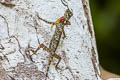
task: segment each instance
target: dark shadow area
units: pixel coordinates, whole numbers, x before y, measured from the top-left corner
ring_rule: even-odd
[[[95,32],[97,43],[98,51],[99,55],[99,59],[100,63],[104,69],[105,69],[113,73],[119,74],[120,76],[120,0],[90,0],[91,13],[92,13],[93,22],[95,30]]]

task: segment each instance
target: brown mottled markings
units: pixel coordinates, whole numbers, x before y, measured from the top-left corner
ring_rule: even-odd
[[[49,48],[43,44],[40,44],[36,50],[30,50],[34,53],[32,54],[36,54],[39,49],[42,48],[44,49],[42,50],[48,51],[46,52],[50,53],[49,60],[48,59],[48,64],[47,68],[46,77],[48,76],[48,73],[51,62],[53,60],[53,56],[54,57],[58,59],[58,61],[55,67],[57,71],[58,68],[59,70],[58,65],[61,60],[61,57],[60,56],[56,54],[56,51],[58,47],[60,40],[60,39],[63,33],[63,38],[65,38],[64,26],[66,25],[66,21],[67,23],[72,16],[73,14],[68,8],[64,14],[64,16],[60,18],[55,22],[50,22],[46,20],[41,18],[37,15],[39,19],[49,24],[57,25],[56,26],[56,28],[52,38],[50,42]],[[62,22],[57,23],[57,21],[61,19],[61,18],[65,20]]]

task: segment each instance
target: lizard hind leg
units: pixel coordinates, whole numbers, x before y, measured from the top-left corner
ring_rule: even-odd
[[[59,55],[55,54],[53,56],[58,59],[58,61],[55,67],[56,70],[61,68],[58,67],[58,66],[61,60],[61,57]]]
[[[32,60],[32,56],[37,53],[38,49],[39,51],[40,49],[41,48],[49,53],[50,53],[50,49],[46,46],[44,44],[40,44],[37,48],[36,50],[32,50],[31,48],[32,53],[33,53],[30,57],[33,63],[34,61]]]
[[[36,54],[39,49],[42,48],[43,48],[43,50],[47,51],[50,55],[48,61],[47,70],[46,75],[46,79],[44,80],[47,80],[49,68],[52,60],[53,60],[53,56],[51,54],[51,49],[44,45],[45,44],[40,44],[37,49],[33,51],[32,49],[33,54]]]
[[[48,52],[50,52],[50,49],[46,46],[44,44],[40,44],[36,50],[32,50],[33,54],[36,54],[39,49],[40,51],[40,48],[44,48],[42,49]]]

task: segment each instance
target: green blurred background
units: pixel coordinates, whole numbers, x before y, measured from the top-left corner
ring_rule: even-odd
[[[100,63],[104,69],[113,73],[119,74],[120,76],[120,0],[89,0],[90,2],[91,11],[93,20],[93,25],[94,23],[96,37],[98,50],[99,55],[99,59]]]

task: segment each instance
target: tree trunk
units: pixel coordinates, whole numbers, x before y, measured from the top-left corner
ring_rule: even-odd
[[[0,80],[45,80],[43,79],[52,80],[101,80],[100,75],[98,58],[94,32],[90,12],[88,0],[68,0],[64,1],[58,0],[16,0],[8,1],[10,0],[5,0],[0,2],[0,57],[0,72]],[[52,34],[56,34],[55,31],[57,29],[56,25],[61,24],[59,20],[55,24],[53,30],[51,30],[51,24],[49,24],[41,20],[40,19],[40,18],[44,19],[48,21],[55,22],[59,17],[64,16],[64,12],[68,9],[73,13],[73,15],[70,19],[70,21],[71,25],[69,25],[65,24],[64,29],[66,35],[65,39],[62,31],[62,36],[59,41],[60,41],[59,45],[55,44],[55,45],[59,46],[51,53],[55,53],[61,57],[61,60],[58,66],[61,69],[56,69],[55,66],[58,61],[49,51],[47,51],[42,48],[40,48],[34,55],[32,50],[36,50],[41,43],[48,47],[51,45],[50,42],[55,40],[50,40],[55,36]],[[52,55],[53,59],[50,65],[48,65],[49,59]],[[48,66],[49,66],[49,70],[47,71]],[[45,75],[48,73],[48,76]]]

